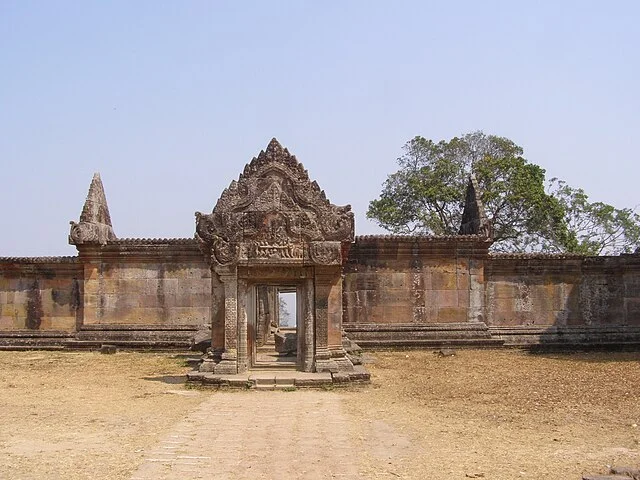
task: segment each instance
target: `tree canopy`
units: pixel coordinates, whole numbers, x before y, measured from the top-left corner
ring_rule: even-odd
[[[493,227],[494,251],[530,251],[571,252],[593,255],[609,253],[614,254],[631,251],[640,244],[640,217],[630,209],[619,210],[602,203],[589,203],[584,191],[570,187],[565,182],[555,179],[547,184],[544,169],[527,161],[523,156],[523,149],[507,138],[475,132],[446,141],[435,142],[419,136],[405,143],[403,155],[398,160],[399,169],[387,177],[379,198],[370,202],[367,216],[389,231],[400,234],[456,235],[460,226],[467,182],[471,172],[475,175],[486,214]]]
[[[623,253],[631,253],[640,247],[640,216],[630,208],[618,209],[608,204],[601,202],[589,202],[588,196],[583,189],[570,187],[566,182],[553,177],[548,183],[548,190],[561,204],[565,212],[565,220],[570,234],[568,251],[588,255],[615,255]],[[551,243],[541,246],[546,250],[562,251],[562,246]]]

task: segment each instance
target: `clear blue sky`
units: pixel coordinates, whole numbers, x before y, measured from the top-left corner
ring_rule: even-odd
[[[640,131],[640,1],[461,2],[393,1],[227,1],[56,1],[0,0],[0,201],[1,207],[0,256],[73,255],[76,248],[67,245],[68,221],[78,219],[93,171],[101,172],[116,233],[120,237],[192,237],[195,211],[211,211],[221,192],[274,136],[299,158],[334,203],[354,206],[357,234],[381,232],[365,218],[368,202],[377,196],[387,175],[394,171],[404,143],[418,134],[438,141],[476,130],[507,137],[524,147],[526,158],[575,186],[583,187],[592,199],[630,208],[640,204],[638,138]]]

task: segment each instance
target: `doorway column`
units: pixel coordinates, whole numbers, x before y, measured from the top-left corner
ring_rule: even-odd
[[[238,286],[237,269],[235,267],[215,269],[220,279],[224,286],[224,350],[221,355],[221,360],[215,367],[215,373],[222,374],[234,374],[238,373],[238,349]]]

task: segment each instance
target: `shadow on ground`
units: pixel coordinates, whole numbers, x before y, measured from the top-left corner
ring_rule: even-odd
[[[165,375],[163,376],[147,377],[143,377],[143,380],[159,382],[175,385],[178,384],[186,384],[186,375]]]

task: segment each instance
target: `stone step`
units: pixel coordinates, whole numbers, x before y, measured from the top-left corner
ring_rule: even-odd
[[[504,346],[504,341],[499,339],[483,338],[430,338],[408,337],[380,338],[371,337],[365,338],[349,335],[349,338],[357,343],[360,347],[367,348],[388,348],[409,347],[432,348],[454,347],[487,348],[497,348]]]
[[[241,388],[250,388],[258,390],[290,389],[295,388],[321,388],[333,384],[332,374],[328,372],[316,373],[302,372],[290,370],[276,372],[252,371],[235,375],[224,375],[194,371],[187,373],[188,382],[201,384],[205,386]],[[349,377],[348,381],[366,381],[369,377],[365,369],[354,370]]]

